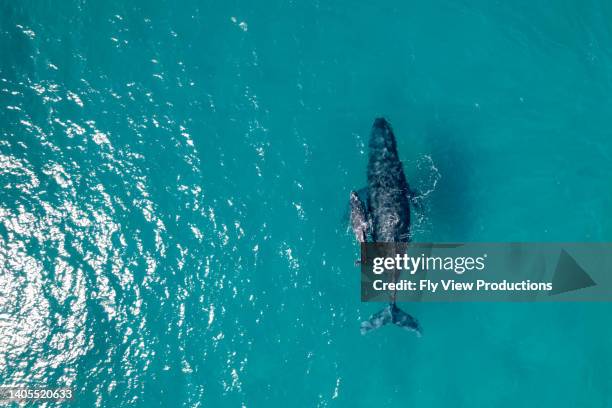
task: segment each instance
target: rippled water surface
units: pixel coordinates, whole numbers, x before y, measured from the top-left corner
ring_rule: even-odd
[[[352,407],[605,406],[612,405],[612,332],[608,304],[449,304],[405,305],[425,327],[422,339],[387,327],[362,338],[357,325],[378,306],[359,302],[358,271],[353,265],[358,249],[345,224],[349,190],[364,186],[368,131],[375,116],[384,114],[393,123],[409,182],[427,194],[424,213],[413,228],[415,241],[610,241],[612,237],[612,126],[612,5],[604,1],[524,2],[322,2],[18,1],[0,2],[0,384],[67,386],[75,388],[74,407],[167,406],[203,407],[348,406]]]

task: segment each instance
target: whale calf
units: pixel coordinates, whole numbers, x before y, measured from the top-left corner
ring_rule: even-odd
[[[372,127],[369,142],[369,156],[367,170],[367,187],[362,190],[362,195],[352,190],[350,195],[351,225],[358,241],[363,242],[374,242],[385,243],[408,242],[410,238],[410,210],[411,192],[398,153],[394,133],[388,121],[383,118],[376,118]],[[391,296],[390,303],[387,307],[376,313],[368,320],[361,323],[361,333],[364,334],[385,324],[392,323],[404,329],[420,334],[421,330],[419,323],[414,317],[400,309],[396,304],[396,293]],[[372,240],[368,241],[368,234]]]

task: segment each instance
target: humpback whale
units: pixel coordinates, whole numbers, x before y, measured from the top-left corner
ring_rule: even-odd
[[[410,237],[410,213],[411,191],[407,182],[398,153],[394,133],[388,121],[383,118],[376,118],[372,127],[369,142],[369,157],[367,169],[367,187],[359,192],[351,191],[350,197],[351,225],[356,237],[359,242],[376,242],[385,243],[408,242]],[[421,330],[418,322],[414,317],[400,309],[396,304],[396,293],[394,292],[387,307],[376,313],[367,320],[361,323],[361,333],[364,334],[385,324],[392,323],[404,329],[420,334]]]

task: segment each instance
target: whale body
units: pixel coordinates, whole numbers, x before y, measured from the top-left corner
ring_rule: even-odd
[[[408,183],[398,154],[395,136],[389,122],[383,118],[377,118],[372,127],[369,142],[369,157],[367,169],[368,186],[359,193],[352,191],[350,196],[351,218],[352,227],[356,237],[361,242],[395,243],[400,242],[409,242],[410,236],[410,203],[411,191]],[[394,293],[388,306],[375,314],[361,324],[361,333],[363,334],[389,323],[420,334],[421,330],[418,322],[414,317],[403,311],[396,304]]]
[[[367,172],[368,187],[367,192],[367,206],[371,221],[372,242],[408,242],[410,229],[410,206],[409,197],[410,191],[398,153],[394,134],[389,123],[384,118],[379,118],[374,121],[369,142],[369,158]]]

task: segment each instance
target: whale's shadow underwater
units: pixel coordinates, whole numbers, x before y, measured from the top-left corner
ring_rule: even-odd
[[[409,186],[398,154],[395,136],[389,122],[383,118],[376,118],[373,124],[369,140],[369,156],[367,170],[367,187],[358,191],[351,191],[350,198],[350,222],[358,242],[368,242],[387,243],[408,242],[410,238],[410,205],[414,195]],[[395,293],[391,298],[388,306],[376,313],[367,320],[361,323],[361,333],[363,334],[389,323],[394,324],[404,329],[421,334],[421,329],[419,323],[414,317],[400,309],[396,304]]]

